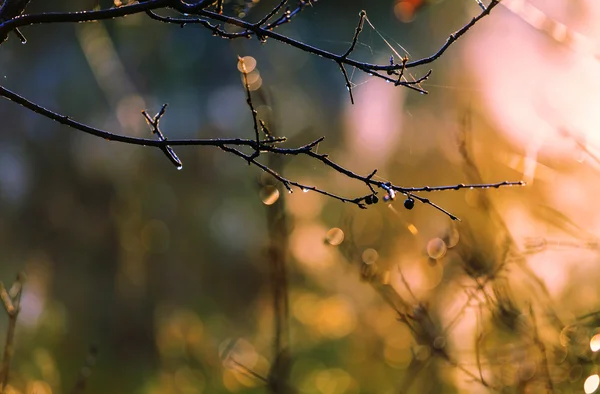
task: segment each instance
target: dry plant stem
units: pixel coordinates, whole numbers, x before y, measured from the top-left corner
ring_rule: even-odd
[[[481,363],[480,351],[481,343],[484,337],[482,329],[483,326],[482,321],[483,317],[482,316],[482,308],[479,304],[477,312],[477,329],[479,332],[475,342],[475,350],[476,362],[481,382],[486,386],[488,386],[483,376],[482,368]]]
[[[463,124],[459,140],[459,152],[463,159],[466,174],[472,181],[482,183],[482,178],[478,169],[469,151],[468,140],[467,134],[471,131],[471,112],[467,111],[463,119]],[[496,226],[498,234],[505,234],[506,242],[505,246],[507,250],[517,251],[518,249],[509,229],[499,213],[494,207],[488,196],[482,195],[480,200],[490,223]],[[535,283],[545,298],[546,305],[549,305],[549,311],[555,321],[558,328],[564,327],[564,323],[561,322],[552,306],[552,300],[547,287],[543,281],[527,266],[525,259],[519,252],[516,257],[515,262],[520,269]],[[501,266],[505,262],[500,262]]]
[[[554,392],[554,388],[552,382],[546,348],[543,342],[540,338],[535,314],[531,305],[529,307],[529,313],[532,321],[533,329],[533,339],[535,344],[538,348],[541,354],[542,358],[542,362],[546,379],[546,387],[550,392]]]
[[[273,204],[267,208],[267,222],[269,237],[268,259],[273,300],[274,316],[273,362],[269,377],[269,388],[273,394],[285,394],[288,390],[289,373],[291,366],[290,331],[288,279],[286,254],[289,242],[289,230],[288,219],[285,209],[285,199],[280,198]],[[279,170],[283,165],[281,156],[270,156],[268,162],[269,169]]]
[[[489,387],[482,376],[478,377],[472,372],[460,364],[451,357],[445,349],[436,349],[433,345],[435,338],[440,336],[445,337],[451,326],[441,329],[436,329],[436,325],[429,312],[426,306],[420,302],[415,296],[408,282],[405,278],[399,266],[398,269],[402,283],[416,303],[418,305],[413,309],[420,312],[412,315],[406,314],[401,314],[399,320],[405,324],[413,334],[413,338],[419,343],[421,342],[426,344],[435,350],[432,354],[437,356],[451,365],[460,370],[472,379],[485,387]]]
[[[20,302],[22,290],[22,276],[20,273],[12,287],[10,292],[6,290],[4,284],[0,281],[0,297],[9,318],[2,363],[0,369],[1,393],[4,393],[7,385],[10,366],[14,352],[14,337],[17,319],[20,307]]]

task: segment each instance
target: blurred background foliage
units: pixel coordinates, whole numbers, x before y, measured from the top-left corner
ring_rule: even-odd
[[[58,125],[7,101],[1,102],[0,165],[0,276],[6,284],[21,270],[27,274],[17,329],[16,348],[8,393],[68,393],[84,373],[89,393],[265,393],[264,381],[272,364],[273,316],[268,259],[270,210],[285,216],[289,235],[287,249],[292,365],[288,383],[301,393],[488,392],[478,378],[505,392],[543,392],[549,385],[563,392],[581,392],[587,377],[596,374],[594,351],[588,346],[598,324],[592,313],[599,304],[596,237],[600,220],[594,209],[598,167],[593,150],[596,111],[592,107],[598,65],[560,40],[546,22],[499,7],[433,65],[434,75],[423,85],[429,96],[393,86],[351,72],[356,104],[352,107],[337,65],[273,41],[221,40],[198,26],[175,27],[152,21],[143,14],[101,23],[37,25],[24,29],[27,45],[12,36],[0,50],[0,76],[5,86],[46,107],[107,131],[142,137],[152,136],[140,112],[170,104],[161,126],[168,138],[252,137],[252,123],[237,65],[237,55],[256,62],[251,85],[260,116],[295,146],[326,135],[318,150],[363,175],[378,167],[378,175],[405,187],[525,179],[531,186],[517,189],[451,191],[430,196],[464,220],[458,224],[424,204],[405,211],[401,201],[377,204],[364,211],[312,193],[289,193],[242,160],[214,148],[177,147],[184,169],[177,172],[159,150],[108,142]],[[330,1],[318,1],[279,31],[334,53],[346,50],[362,8],[370,18],[353,58],[386,64],[394,50],[415,59],[433,54],[448,36],[480,11],[475,1]],[[306,159],[290,157],[279,163],[287,177],[346,195],[362,195],[366,188]],[[589,0],[528,1],[587,37],[599,37],[591,21],[599,9]],[[28,13],[112,6],[109,1],[32,1]],[[229,10],[254,20],[275,5],[275,1],[228,4]],[[426,335],[419,337],[398,320],[397,308],[417,319],[427,314]],[[7,317],[0,317],[0,331],[5,329]],[[417,78],[428,70],[410,70]]]

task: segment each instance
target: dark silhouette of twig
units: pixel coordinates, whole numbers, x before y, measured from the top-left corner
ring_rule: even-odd
[[[20,310],[20,303],[24,278],[23,274],[19,273],[10,290],[7,290],[2,282],[0,282],[0,296],[1,300],[9,319],[1,367],[0,368],[0,376],[1,388],[0,392],[4,393],[6,387],[8,382],[8,377],[11,363],[14,352],[14,338],[17,318]]]
[[[274,139],[269,136],[264,122],[259,119],[253,104],[244,61],[240,58],[247,104],[252,114],[253,121],[254,139],[214,139],[168,140],[158,126],[160,119],[165,114],[166,103],[154,117],[150,117],[147,112],[141,111],[158,140],[130,137],[109,132],[76,121],[67,116],[49,110],[0,85],[0,95],[36,113],[74,129],[111,141],[159,148],[179,170],[183,165],[171,146],[177,145],[200,146],[214,146],[240,157],[278,179],[288,191],[292,192],[292,186],[305,190],[311,190],[343,202],[348,202],[363,208],[378,201],[377,189],[384,192],[384,201],[394,200],[397,194],[406,195],[405,208],[412,209],[415,201],[429,205],[455,220],[459,218],[429,199],[416,194],[420,192],[455,190],[464,188],[479,189],[506,186],[523,185],[522,182],[481,183],[469,185],[460,184],[451,186],[425,187],[404,187],[373,179],[376,170],[366,176],[359,175],[331,160],[327,154],[317,153],[314,149],[324,138],[319,139],[298,148],[276,146],[286,139]],[[343,74],[352,102],[354,102],[351,84],[345,67],[350,66],[372,75],[409,88],[424,92],[420,87],[420,83],[429,77],[431,71],[416,80],[409,81],[404,78],[404,71],[409,68],[431,63],[442,55],[448,47],[491,11],[499,2],[494,0],[466,25],[451,35],[439,51],[427,58],[410,62],[404,57],[398,65],[392,58],[389,65],[379,65],[356,61],[349,57],[355,49],[366,18],[366,12],[362,10],[349,48],[340,56],[293,39],[273,30],[304,9],[311,2],[300,0],[294,12],[287,9],[278,17],[288,1],[281,1],[254,24],[223,13],[223,2],[201,1],[192,4],[181,0],[148,0],[108,9],[76,12],[66,12],[14,15],[7,11],[3,16],[0,8],[0,37],[18,28],[37,24],[89,22],[117,18],[145,12],[152,18],[163,22],[184,25],[188,23],[199,23],[211,30],[216,35],[224,38],[255,37],[262,41],[269,38],[298,49],[333,61],[338,64]],[[262,152],[278,155],[305,155],[346,176],[364,183],[369,188],[369,193],[359,197],[349,198],[313,186],[301,184],[285,178],[281,173],[256,160]],[[169,9],[181,14],[181,18],[163,17],[154,12],[162,9]],[[242,28],[243,32],[231,33],[224,30],[219,23]],[[253,154],[247,154],[238,148],[246,146],[252,148]],[[261,131],[268,137],[261,140]]]
[[[67,116],[59,114],[43,107],[5,88],[0,85],[0,95],[23,106],[32,111],[71,128],[111,141],[126,143],[136,145],[157,147],[167,154],[170,160],[179,167],[181,163],[170,146],[214,146],[245,159],[248,163],[254,165],[273,176],[283,184],[287,190],[291,192],[293,186],[303,190],[310,190],[344,202],[351,203],[365,209],[372,197],[374,192],[373,187],[384,191],[392,201],[397,193],[405,195],[409,198],[431,206],[455,220],[459,218],[436,204],[429,199],[415,193],[467,189],[480,189],[497,188],[507,186],[521,186],[525,183],[521,181],[511,182],[506,181],[495,183],[460,184],[448,186],[403,187],[384,181],[372,179],[375,171],[366,176],[360,175],[338,164],[329,158],[327,154],[318,153],[313,150],[324,138],[324,136],[308,144],[295,148],[284,148],[275,145],[286,140],[282,138],[268,138],[263,140],[234,138],[167,140],[160,132],[158,140],[139,138],[120,135],[86,125],[76,121]],[[256,160],[258,152],[266,152],[282,155],[306,155],[321,162],[326,166],[348,177],[365,183],[372,193],[354,198],[348,198],[308,185],[289,180],[274,170]],[[164,109],[157,114],[158,118],[152,119],[144,112],[147,121],[154,127],[154,132],[158,131],[158,121],[164,113]],[[258,127],[265,125],[257,120],[256,110],[252,111],[255,138],[258,133]],[[247,146],[253,149],[255,153],[248,155],[233,146],[240,147]],[[250,104],[252,95],[248,94]],[[247,93],[250,88],[245,85]],[[156,120],[156,128],[152,125]]]
[[[533,329],[533,340],[535,344],[538,348],[541,354],[542,358],[541,362],[546,378],[546,389],[550,392],[554,392],[554,388],[551,377],[549,363],[547,355],[546,347],[544,343],[540,338],[535,313],[532,306],[529,304],[529,313],[532,321]]]
[[[159,141],[163,142],[167,142],[167,139],[160,130],[159,126],[159,122],[161,118],[165,113],[168,104],[163,104],[160,110],[154,117],[150,117],[145,110],[141,112],[145,118],[147,122],[152,128],[152,132],[158,136]],[[160,147],[171,162],[175,165],[178,170],[182,169],[182,163],[175,153],[171,147],[167,145],[164,145]]]
[[[286,211],[286,199],[280,198],[272,204],[266,207],[267,228],[269,240],[267,248],[267,258],[272,295],[274,324],[274,334],[272,348],[272,364],[268,377],[268,386],[273,394],[284,394],[291,391],[289,377],[292,364],[292,355],[290,333],[289,288],[289,280],[287,251],[289,247],[290,224],[288,215]],[[267,166],[275,171],[281,172],[284,165],[282,155],[268,155]],[[260,126],[267,139],[276,139],[273,131],[277,132],[278,128],[270,118],[271,128],[267,127],[264,121],[260,120]],[[277,103],[268,103],[272,108]]]
[[[38,24],[61,23],[72,23],[89,22],[117,18],[144,12],[148,13],[151,17],[166,23],[176,24],[182,26],[192,23],[197,23],[206,27],[218,36],[229,39],[255,36],[262,41],[270,38],[303,51],[335,62],[335,63],[354,67],[370,75],[392,82],[396,85],[405,86],[426,93],[419,85],[423,81],[429,76],[430,72],[415,81],[401,81],[396,77],[405,69],[416,67],[432,63],[440,57],[450,46],[490,12],[500,1],[494,0],[466,25],[450,35],[446,41],[437,52],[428,57],[400,64],[375,64],[357,61],[349,58],[347,54],[338,55],[291,38],[275,32],[274,28],[288,21],[294,14],[285,12],[283,16],[270,24],[263,26],[264,22],[262,18],[258,23],[251,23],[235,17],[224,15],[221,10],[211,11],[210,7],[213,2],[199,2],[195,4],[187,3],[181,0],[148,0],[146,1],[103,10],[72,12],[52,12],[37,14],[27,14],[11,18],[0,24],[0,38],[16,28]],[[171,9],[183,15],[191,15],[199,18],[195,19],[188,17],[177,18],[169,17],[162,17],[153,12],[160,9]],[[221,23],[238,27],[244,30],[240,33],[236,34],[227,33],[215,23]],[[281,8],[281,3],[265,16],[273,17]],[[300,0],[296,13],[300,12],[308,2]]]

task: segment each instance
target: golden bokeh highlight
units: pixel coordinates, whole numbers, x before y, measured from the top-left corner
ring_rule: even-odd
[[[257,62],[255,58],[251,56],[245,56],[240,58],[237,64],[237,67],[240,72],[249,74],[250,73],[256,68]]]
[[[266,205],[268,206],[272,205],[276,202],[277,202],[280,196],[280,193],[276,186],[270,185],[266,185],[261,188],[259,193],[261,201]]]
[[[156,314],[155,321],[156,336],[155,341],[160,354],[164,357],[178,357],[184,355],[187,348],[193,352],[201,352],[204,338],[204,325],[198,315],[189,309],[181,308],[170,310],[163,310],[167,307],[159,307]]]
[[[407,227],[408,231],[413,235],[417,235],[419,232],[417,228],[414,224],[411,223],[407,225]]]
[[[317,313],[317,329],[323,336],[334,339],[341,338],[348,335],[355,329],[356,323],[356,318],[354,309],[351,303],[344,298],[337,296],[333,296],[319,302]]]
[[[26,394],[52,394],[52,390],[50,386],[47,382],[40,380],[34,380],[27,383],[26,392]]]
[[[390,335],[385,338],[385,344],[383,354],[386,363],[392,367],[398,369],[404,369],[409,365],[413,358],[413,352],[411,348],[412,344],[410,333],[406,333],[405,335]]]
[[[341,338],[350,334],[356,328],[356,313],[351,302],[345,298],[340,296],[333,296],[325,298],[321,298],[314,294],[306,292],[295,296],[292,300],[291,306],[293,316],[300,322],[309,328],[317,336],[335,339]]]
[[[345,371],[339,368],[333,368],[331,369],[325,369],[320,371],[315,374],[315,385],[321,394],[338,394],[347,393],[353,380],[351,376]]]
[[[326,238],[327,231],[323,226],[316,224],[303,224],[296,227],[290,236],[290,249],[294,258],[308,269],[317,271],[329,269],[334,263],[333,259],[335,250],[322,241]]]
[[[344,231],[339,228],[331,228],[327,233],[326,238],[326,242],[333,246],[337,246],[341,244],[343,242],[344,238]]]
[[[591,338],[590,343],[590,348],[592,352],[598,352],[596,351],[600,350],[600,334],[596,334]]]
[[[460,235],[459,231],[455,228],[454,227],[450,229],[446,242],[446,245],[448,249],[455,247],[458,243],[460,239]]]
[[[426,248],[428,256],[433,259],[437,260],[443,258],[447,251],[447,246],[445,242],[440,238],[432,238],[428,243]]]
[[[4,394],[21,394],[21,391],[20,391],[16,388],[13,386],[9,384],[8,383],[4,390]]]
[[[597,374],[595,374],[590,376],[585,380],[584,385],[584,391],[586,394],[590,394],[595,393],[600,385],[600,376]]]
[[[378,260],[379,256],[378,252],[374,249],[373,248],[369,248],[365,250],[364,250],[361,256],[363,262],[368,265],[373,264]]]
[[[315,320],[316,310],[316,306],[319,300],[319,297],[312,293],[303,293],[294,297],[291,304],[293,316],[299,321],[305,325],[312,325]]]

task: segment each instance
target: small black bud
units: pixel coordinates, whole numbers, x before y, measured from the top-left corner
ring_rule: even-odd
[[[373,196],[371,195],[367,195],[369,196],[366,196],[364,200],[367,205],[369,205],[373,204]]]
[[[414,206],[414,199],[413,199],[409,197],[404,202],[404,207],[409,210],[411,210]]]

